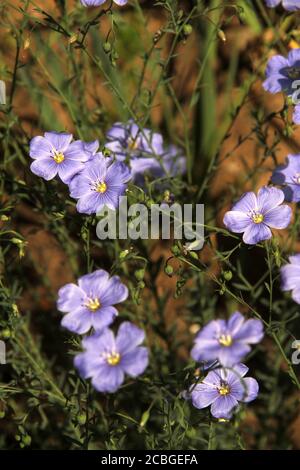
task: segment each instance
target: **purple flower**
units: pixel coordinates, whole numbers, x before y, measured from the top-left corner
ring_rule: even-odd
[[[296,155],[288,155],[286,164],[278,166],[273,173],[272,178],[272,182],[275,184],[284,185],[283,191],[285,195],[286,200],[296,202],[300,201],[300,154]]]
[[[266,72],[266,79],[263,84],[264,89],[269,92],[273,94],[283,91],[289,96],[292,96],[296,89],[293,85],[295,81],[300,79],[300,48],[294,49],[289,52],[287,58],[280,55],[276,55],[270,58],[267,65]]]
[[[100,6],[105,3],[106,0],[80,0],[82,5],[88,7],[95,7]],[[129,0],[113,0],[117,5],[121,6],[125,5],[128,1]]]
[[[97,331],[102,330],[112,323],[118,312],[114,305],[127,299],[128,295],[128,289],[120,280],[118,276],[109,277],[109,274],[105,271],[100,269],[79,278],[78,285],[71,283],[64,286],[59,290],[58,295],[57,308],[62,312],[68,313],[62,318],[62,326],[77,334],[85,334],[92,328]]]
[[[54,178],[57,174],[64,183],[68,184],[74,175],[82,170],[86,161],[91,157],[85,149],[82,142],[78,141],[71,143],[72,139],[72,134],[52,132],[45,132],[44,137],[40,136],[34,137],[30,143],[30,157],[36,160],[31,164],[30,168],[32,172],[48,181]]]
[[[264,186],[258,192],[257,198],[254,192],[248,192],[243,195],[237,203],[235,203],[231,210],[225,213],[223,221],[227,229],[235,233],[243,233],[243,241],[247,244],[255,244],[273,237],[270,228],[283,229],[287,227],[291,221],[292,211],[288,205],[281,205],[284,200],[284,194],[282,190],[272,187]]]
[[[289,263],[282,267],[280,271],[281,271],[281,282],[282,280],[281,288],[283,291],[287,291],[291,290],[293,299],[296,303],[300,304],[300,254],[289,257]]]
[[[215,418],[222,419],[230,419],[234,411],[240,402],[246,403],[252,401],[257,397],[259,389],[258,383],[255,379],[250,377],[244,378],[249,368],[243,364],[239,364],[231,369],[221,368],[210,371],[202,382],[196,385],[191,387],[190,394],[193,404],[196,408],[201,409],[205,408],[211,405],[211,413]]]
[[[101,153],[97,153],[92,158],[85,166],[82,172],[75,176],[69,185],[71,197],[78,199],[77,206],[78,212],[82,213],[91,214],[96,213],[106,206],[114,211],[118,207],[119,197],[124,193],[131,176],[129,169],[124,163],[116,162],[110,163]]]
[[[255,344],[261,341],[263,337],[263,325],[261,321],[256,319],[246,320],[240,312],[235,312],[228,321],[220,319],[209,322],[204,328],[200,330],[195,339],[195,344],[190,354],[194,360],[204,362],[217,360],[224,366],[231,366],[241,361],[245,355],[249,353],[251,349],[250,344]]]
[[[163,139],[160,134],[151,132],[149,129],[145,129],[141,130],[132,120],[127,123],[115,123],[107,134],[108,141],[105,146],[107,148],[114,153],[115,156],[118,161],[123,161],[127,160],[130,164],[133,178],[136,179],[136,176],[143,174],[147,171],[151,172],[160,170],[160,165],[155,156],[160,156],[163,152]]]
[[[82,342],[85,351],[75,357],[74,363],[80,374],[84,379],[91,378],[95,389],[101,392],[114,392],[120,387],[124,380],[125,374],[132,377],[136,377],[142,374],[148,365],[148,349],[139,345],[143,342],[145,336],[144,331],[129,322],[125,322],[120,325],[116,338],[111,330],[107,328],[100,333],[85,338]]]
[[[279,5],[281,3],[284,8],[289,11],[295,11],[300,9],[300,7],[299,0],[265,0],[266,5],[270,7],[275,7]]]
[[[181,151],[176,146],[172,145],[164,149],[162,136],[147,129],[141,130],[132,120],[127,123],[117,123],[108,131],[107,136],[108,140],[106,147],[113,152],[117,160],[122,161],[128,161],[135,181],[142,184],[145,172],[147,172],[156,178],[160,178],[166,176],[175,176],[178,174],[183,174],[186,170],[186,160]]]

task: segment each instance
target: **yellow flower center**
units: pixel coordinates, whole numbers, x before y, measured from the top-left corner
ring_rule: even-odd
[[[103,181],[101,182],[99,182],[96,187],[96,191],[100,193],[102,193],[106,192],[107,188],[107,186],[105,182]]]
[[[129,151],[130,150],[137,150],[138,148],[138,140],[137,138],[133,139],[134,138],[129,138],[128,141],[127,146]]]
[[[107,356],[107,363],[112,366],[114,366],[118,365],[121,359],[121,357],[119,353],[114,352]]]
[[[59,164],[63,162],[65,158],[64,154],[61,152],[55,152],[53,158],[55,162]]]
[[[224,396],[229,394],[230,392],[230,387],[226,384],[224,384],[218,388],[218,391],[220,395]]]
[[[220,345],[227,347],[231,346],[233,341],[231,336],[223,334],[223,335],[220,336],[218,341]]]
[[[86,303],[86,307],[91,311],[94,312],[99,309],[101,305],[99,299],[97,298],[93,299],[88,299],[90,300]]]
[[[263,222],[264,218],[263,214],[259,213],[255,213],[252,215],[252,219],[255,224],[259,224]]]

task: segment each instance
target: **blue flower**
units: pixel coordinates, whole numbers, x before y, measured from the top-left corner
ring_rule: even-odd
[[[84,167],[84,163],[90,158],[90,154],[85,147],[83,142],[79,141],[71,142],[73,137],[72,134],[52,132],[45,132],[44,136],[38,136],[33,138],[30,143],[30,156],[34,161],[30,167],[32,172],[48,181],[58,175],[63,182],[68,184],[74,175],[80,172]]]
[[[266,70],[266,79],[263,84],[264,89],[269,92],[273,94],[277,93],[282,91],[289,96],[292,96],[296,89],[293,88],[293,84],[296,80],[300,80],[300,48],[290,50],[286,59],[284,56],[279,55],[275,55],[269,59]]]
[[[240,402],[246,403],[252,401],[257,397],[259,389],[258,383],[255,379],[250,377],[244,378],[249,368],[243,364],[236,364],[232,369],[219,368],[209,372],[202,382],[192,386],[190,392],[187,396],[192,398],[192,403],[196,408],[201,409],[211,406],[211,413],[215,418],[222,419],[230,419],[234,411]]]
[[[235,203],[231,210],[225,213],[223,221],[227,229],[235,233],[243,233],[243,241],[247,244],[252,245],[271,238],[272,233],[270,228],[283,229],[287,227],[291,221],[292,211],[288,205],[282,204],[284,200],[284,194],[282,190],[272,187],[265,186],[261,188],[256,196],[254,192],[248,192],[243,195],[238,202]]]
[[[85,165],[83,171],[74,177],[69,185],[71,197],[78,199],[77,206],[78,212],[82,213],[91,214],[99,212],[105,206],[113,210],[118,209],[119,197],[125,193],[128,181],[132,178],[128,168],[124,163],[118,162],[110,162],[100,153],[96,153]]]
[[[115,123],[107,134],[108,141],[104,147],[110,150],[118,161],[127,161],[131,169],[133,180],[139,184],[143,184],[145,172],[156,178],[161,178],[167,176],[175,176],[179,174],[183,174],[186,170],[186,160],[181,151],[174,144],[164,149],[163,137],[158,133],[153,132],[147,128],[141,129],[131,120],[126,123]]]
[[[57,309],[67,314],[62,319],[61,325],[74,333],[81,334],[85,334],[92,328],[97,331],[99,331],[110,325],[118,314],[118,312],[114,305],[124,301],[128,296],[128,288],[123,284],[118,276],[114,276],[110,278],[108,273],[103,270],[97,270],[92,273],[82,276],[78,281],[78,285],[71,283],[64,286],[58,291]]]
[[[257,319],[246,320],[241,313],[235,312],[228,321],[220,319],[209,322],[197,335],[195,340],[195,344],[191,352],[191,354],[194,360],[204,362],[217,360],[224,366],[231,366],[236,364],[242,360],[251,350],[249,345],[259,343],[263,337],[263,325],[261,321]]]
[[[144,341],[145,335],[143,330],[129,322],[125,322],[120,325],[116,338],[110,329],[106,329],[99,333],[85,338],[82,342],[85,352],[78,354],[75,358],[74,364],[83,378],[91,378],[92,384],[95,389],[101,392],[115,392],[125,380],[125,373],[131,377],[136,377],[142,374],[145,370],[148,364],[148,349],[139,345]]]

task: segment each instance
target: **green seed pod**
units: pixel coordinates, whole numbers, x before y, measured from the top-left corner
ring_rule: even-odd
[[[77,416],[77,420],[78,424],[83,425],[87,424],[86,423],[86,415],[85,413],[81,413]]]
[[[180,253],[180,249],[177,245],[173,245],[171,249],[171,253],[172,252],[174,256],[178,256]]]
[[[189,251],[189,255],[196,260],[198,260],[198,256],[196,252],[194,251]]]
[[[8,328],[6,328],[2,330],[1,333],[1,337],[7,339],[11,337],[11,330]]]
[[[165,268],[165,273],[169,276],[171,276],[173,274],[174,270],[172,266],[170,265],[166,265]]]
[[[105,42],[103,45],[103,49],[105,53],[109,53],[111,50],[111,44],[109,42]]]
[[[192,25],[188,24],[185,24],[183,27],[183,31],[185,36],[189,36],[192,33],[193,29]]]
[[[224,271],[223,274],[223,276],[226,281],[230,281],[231,280],[233,275],[231,271],[229,269],[228,271]]]
[[[23,436],[22,441],[23,442],[25,446],[30,446],[30,445],[32,441],[31,436],[27,434]]]
[[[144,277],[145,273],[145,270],[143,269],[140,269],[136,270],[134,274],[136,279],[139,281],[142,281]]]
[[[129,254],[129,250],[125,250],[121,251],[119,255],[119,259],[125,259],[128,254]]]

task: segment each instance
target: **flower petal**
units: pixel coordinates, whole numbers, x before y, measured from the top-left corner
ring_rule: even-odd
[[[126,300],[128,296],[128,287],[123,284],[118,276],[112,276],[108,281],[106,287],[106,291],[101,293],[101,304],[104,306],[109,305],[113,305],[117,304]]]
[[[51,132],[45,132],[44,136],[53,146],[56,151],[60,151],[63,153],[66,151],[71,142],[73,137],[72,134],[65,133]]]
[[[251,348],[248,344],[241,343],[237,342],[233,342],[232,346],[228,347],[224,347],[220,349],[217,357],[221,365],[229,367],[232,366],[238,363],[250,352]]]
[[[108,282],[109,277],[109,273],[102,269],[100,269],[88,274],[83,276],[78,279],[78,284],[81,289],[86,293],[89,298],[98,298],[102,292],[106,289]],[[104,289],[101,289],[103,285]]]
[[[76,205],[77,211],[80,213],[91,214],[95,214],[100,211],[100,210],[103,205],[101,206],[101,198],[100,198],[98,193],[94,192],[90,192],[85,195],[79,199]]]
[[[59,289],[58,294],[57,307],[59,311],[64,312],[69,312],[77,308],[83,303],[86,296],[85,292],[80,288],[76,284],[70,283]]]
[[[120,366],[116,366],[102,365],[98,369],[96,374],[92,377],[92,384],[97,391],[103,392],[107,392],[112,393],[118,390],[124,380],[124,372]]]
[[[95,312],[92,313],[91,322],[92,325],[95,330],[96,331],[100,331],[109,326],[114,320],[118,314],[118,312],[116,308],[110,306],[110,307],[101,308]]]
[[[212,415],[216,418],[230,419],[232,415],[232,412],[237,405],[238,405],[238,401],[232,396],[230,394],[221,396],[219,396],[214,402],[211,407],[211,411]]]
[[[106,352],[110,352],[116,350],[116,346],[115,339],[113,332],[108,328],[107,328],[102,331],[94,334],[83,339],[82,342],[83,347],[85,348],[90,357],[95,356],[99,359],[101,357],[101,353]]]
[[[257,198],[254,192],[247,192],[233,205],[232,210],[237,211],[239,211],[247,213],[250,211],[256,210],[257,208]]]
[[[121,362],[120,364],[126,373],[132,377],[136,377],[144,372],[149,363],[148,354],[148,349],[145,347],[138,347],[133,350],[127,353],[121,357]]]
[[[252,224],[248,226],[248,227],[244,233],[243,237],[243,241],[247,244],[253,245],[265,240],[269,239],[273,236],[269,227],[263,223],[259,224],[252,223]]]
[[[300,266],[292,264],[288,264],[284,266],[280,269],[281,275],[281,282],[282,280],[281,289],[284,291],[286,291],[294,289],[299,286],[300,286]]]
[[[47,158],[52,155],[52,152],[53,148],[50,142],[44,137],[40,136],[35,136],[30,142],[30,151],[29,153],[30,157],[35,159],[40,158]]]
[[[121,355],[127,354],[133,350],[144,341],[145,335],[144,331],[136,326],[129,322],[124,322],[120,325],[116,339],[116,343],[117,349]]]
[[[61,324],[63,327],[74,333],[80,334],[85,334],[91,329],[92,325],[92,316],[93,314],[83,307],[79,307],[74,311],[65,315],[62,319]]]
[[[216,388],[211,387],[203,383],[201,383],[196,385],[190,395],[191,395],[192,403],[196,408],[201,409],[206,408],[206,407],[211,405],[219,396],[219,394]]]
[[[260,342],[264,335],[263,327],[263,323],[258,319],[248,319],[233,336],[235,341],[238,341],[253,344]]]
[[[246,213],[235,210],[230,211],[226,212],[224,217],[223,222],[227,229],[233,232],[238,233],[243,233],[252,222],[250,218]]]
[[[258,383],[254,378],[248,377],[242,380],[243,383],[245,388],[245,393],[241,401],[245,402],[247,403],[256,399],[259,391],[259,387]]]
[[[56,176],[58,170],[58,166],[55,162],[51,157],[47,158],[39,158],[34,161],[30,166],[31,171],[36,175],[41,177],[48,181],[52,179]]]
[[[74,176],[78,173],[84,168],[84,164],[78,161],[70,160],[66,160],[59,164],[58,167],[58,174],[61,180],[66,184],[68,184]]]
[[[292,210],[289,206],[285,204],[270,210],[264,217],[264,223],[268,225],[269,227],[277,229],[284,229],[290,224],[292,216]]]
[[[258,211],[262,213],[264,215],[272,209],[273,209],[281,204],[284,200],[284,195],[283,191],[279,189],[274,187],[265,186],[261,188],[260,188],[258,192],[257,198],[258,202]]]

